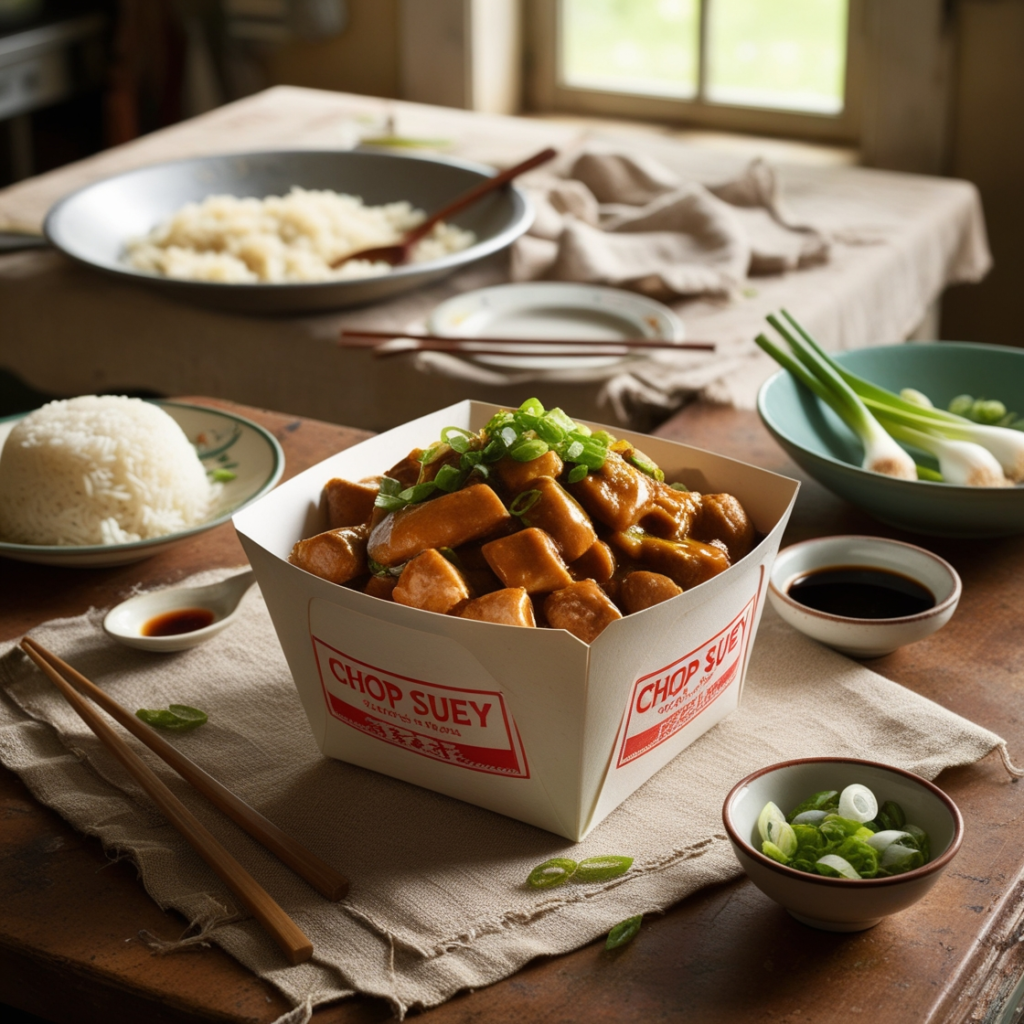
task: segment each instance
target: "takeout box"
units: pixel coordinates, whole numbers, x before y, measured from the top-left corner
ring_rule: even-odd
[[[414,609],[329,583],[288,563],[293,543],[325,528],[320,496],[325,481],[336,476],[355,480],[380,474],[417,447],[427,447],[447,425],[479,430],[500,407],[467,400],[362,442],[310,468],[236,515],[233,521],[260,585],[314,735],[322,753],[513,817],[578,841],[666,763],[737,707],[774,559],[799,486],[785,477],[689,446],[589,423],[634,443],[665,470],[667,479],[706,493],[728,492],[738,496],[763,538],[748,556],[717,577],[668,601],[614,622],[589,646],[563,630],[499,625]]]

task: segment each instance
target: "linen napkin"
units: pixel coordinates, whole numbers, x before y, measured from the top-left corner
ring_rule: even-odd
[[[934,779],[945,767],[973,763],[1004,743],[992,733],[794,632],[765,609],[740,707],[659,772],[579,844],[459,801],[319,755],[261,597],[256,588],[246,597],[238,623],[196,650],[161,656],[117,647],[101,631],[102,612],[46,623],[31,634],[132,709],[184,703],[207,711],[209,724],[172,739],[189,757],[352,880],[351,893],[338,905],[325,900],[203,800],[132,737],[129,741],[202,821],[281,903],[316,945],[313,961],[292,968],[254,921],[239,912],[226,888],[168,824],[30,661],[11,643],[0,648],[0,762],[20,775],[37,799],[138,866],[145,888],[161,907],[177,909],[194,927],[180,942],[164,936],[164,948],[211,940],[279,989],[295,1004],[288,1024],[308,1020],[314,1006],[358,992],[386,999],[399,1015],[507,977],[536,956],[563,953],[596,939],[627,917],[663,909],[703,887],[741,873],[721,825],[721,803],[734,782],[758,767],[792,757],[843,754],[877,759]],[[628,874],[607,882],[538,892],[523,885],[531,867],[555,855],[582,858],[601,854],[631,855],[635,861]],[[207,573],[193,582],[210,582],[224,573]]]
[[[826,261],[830,244],[821,232],[792,218],[781,205],[775,173],[763,159],[755,159],[738,178],[712,187],[680,179],[650,156],[585,151],[575,158],[564,175],[532,179],[531,195],[538,212],[530,232],[513,246],[512,278],[519,281],[541,279],[595,283],[634,289],[662,299],[708,294],[727,294],[751,275],[779,273]]]

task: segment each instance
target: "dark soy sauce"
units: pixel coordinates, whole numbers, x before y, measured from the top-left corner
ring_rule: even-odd
[[[214,614],[210,609],[194,607],[169,611],[149,619],[142,627],[142,635],[150,637],[164,637],[184,634],[204,628],[212,624],[215,618]]]
[[[881,568],[854,566],[836,566],[815,570],[798,577],[788,588],[789,596],[806,607],[833,615],[862,619],[887,619],[916,615],[933,608],[936,603],[934,595],[920,583],[899,573]]]

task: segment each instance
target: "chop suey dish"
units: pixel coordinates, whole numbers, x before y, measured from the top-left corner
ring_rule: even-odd
[[[565,629],[590,644],[612,621],[675,596],[716,576],[748,553],[755,543],[755,529],[739,501],[730,494],[700,494],[665,480],[664,472],[630,443],[576,423],[560,409],[547,410],[533,398],[516,410],[498,412],[478,434],[451,426],[427,449],[416,449],[380,477],[356,481],[330,479],[323,488],[329,529],[295,544],[289,561],[312,574],[383,599],[430,611],[504,624]]]

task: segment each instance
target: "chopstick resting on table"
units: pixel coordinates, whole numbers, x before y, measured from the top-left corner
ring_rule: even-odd
[[[199,821],[112,728],[63,674],[64,670],[97,701],[94,693],[102,694],[104,707],[130,729],[136,731],[122,717],[135,719],[124,708],[79,673],[38,643],[26,637],[20,646],[58,689],[85,723],[150,796],[164,815],[218,875],[274,939],[292,966],[309,960],[313,952],[312,943],[279,905]],[[167,761],[216,805],[228,813],[223,797],[228,791],[158,736],[156,745],[140,732],[139,737],[163,757],[161,746],[174,753]],[[262,819],[262,823],[243,825],[256,838],[263,842],[262,834],[256,834],[266,825],[278,830],[241,801],[229,794],[236,805],[246,809],[254,819]],[[134,719],[143,730],[152,731],[139,720]],[[316,861],[312,854],[305,851],[306,856]]]
[[[422,351],[434,351],[467,354],[590,356],[601,354],[628,354],[650,350],[699,351],[715,351],[715,342],[678,342],[655,339],[508,338],[504,337],[454,337],[442,335],[343,329],[339,339],[339,346],[372,350],[375,357],[384,358]],[[538,351],[539,347],[550,348],[550,352]]]
[[[349,882],[346,878],[234,794],[178,750],[158,733],[66,662],[27,636],[21,645],[29,654],[33,650],[125,728],[151,749],[204,796],[323,895],[332,901],[338,901],[348,892]]]

